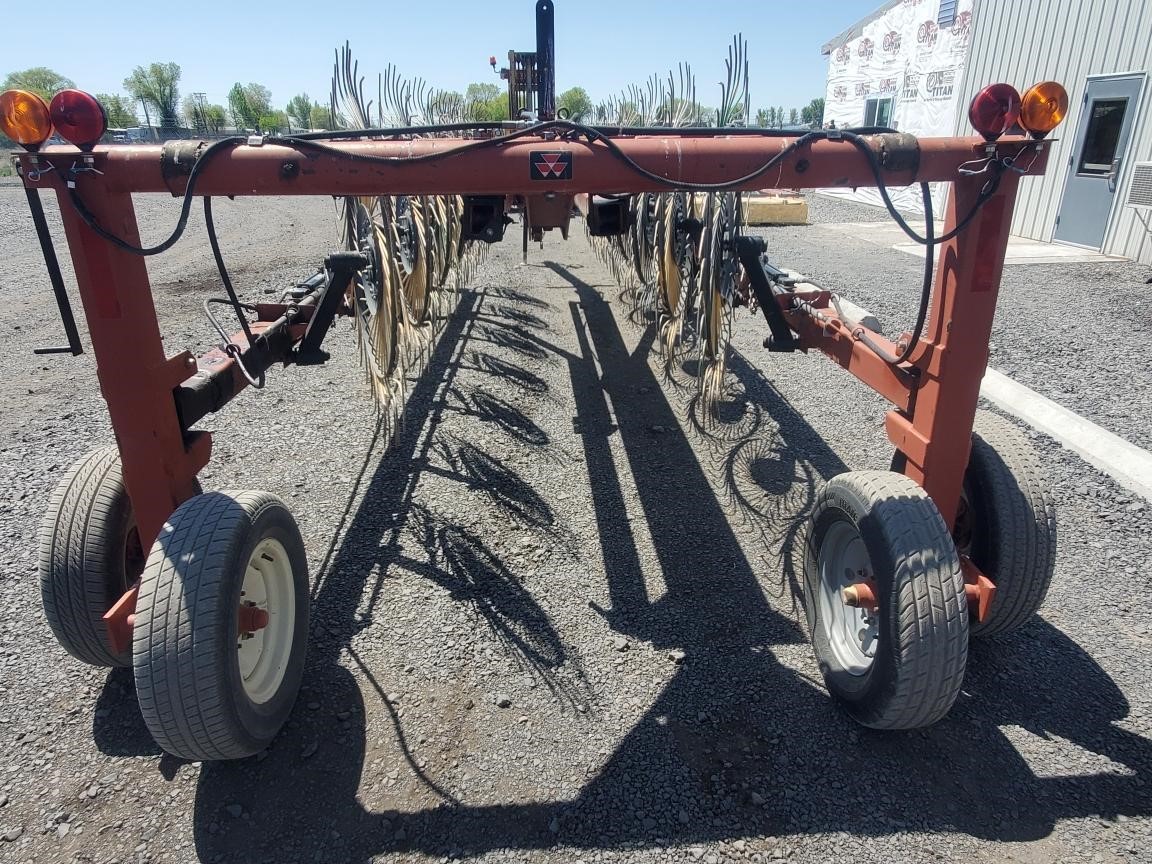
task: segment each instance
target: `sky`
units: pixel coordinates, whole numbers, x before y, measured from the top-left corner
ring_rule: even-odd
[[[487,62],[492,54],[505,66],[508,49],[535,51],[534,0],[440,0],[436,2],[316,3],[288,0],[275,3],[205,0],[189,5],[123,0],[98,6],[66,0],[52,4],[52,20],[78,24],[35,29],[45,37],[4,40],[0,50],[0,75],[34,66],[48,66],[91,93],[123,93],[122,83],[134,66],[173,61],[182,66],[181,93],[204,92],[209,102],[226,105],[227,92],[235,82],[257,82],[269,88],[278,109],[300,92],[326,104],[335,49],[349,39],[354,55],[370,82],[391,62],[406,76],[423,76],[433,87],[463,91],[471,82],[492,82],[504,87]],[[556,0],[557,92],[581,85],[596,102],[687,60],[696,74],[698,100],[710,106],[716,104],[731,36],[741,31],[749,43],[751,107],[800,107],[824,93],[826,62],[820,46],[881,5],[884,0],[701,0],[692,3],[679,0]]]

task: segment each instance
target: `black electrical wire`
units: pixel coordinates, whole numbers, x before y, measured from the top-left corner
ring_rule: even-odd
[[[459,123],[323,131],[291,134],[286,138],[303,141],[347,141],[431,134],[443,132],[467,131],[512,130],[516,131],[537,130],[543,125],[550,125],[547,121],[528,126],[518,121],[469,121]],[[798,130],[745,127],[620,126],[598,125],[585,127],[605,135],[634,136],[676,134],[682,136],[716,136],[795,137]],[[849,127],[842,131],[863,135],[896,133],[891,127],[872,126],[868,127]],[[559,118],[556,122],[576,127],[578,123]]]
[[[480,141],[438,153],[425,154],[415,157],[383,157],[366,154],[347,154],[338,148],[316,145],[325,151],[371,162],[435,161],[461,152],[499,146],[528,135],[535,135],[559,127],[582,134],[590,140],[602,142],[612,154],[636,174],[669,188],[702,191],[724,191],[741,187],[768,172],[786,157],[808,143],[818,140],[843,140],[855,147],[866,157],[886,209],[904,233],[916,242],[925,246],[925,262],[918,313],[911,337],[898,354],[893,355],[873,340],[862,327],[852,334],[889,365],[897,366],[907,361],[920,342],[929,311],[935,259],[934,247],[955,237],[965,229],[987,200],[995,194],[999,184],[999,173],[994,173],[982,189],[972,207],[950,232],[936,238],[930,186],[926,183],[920,183],[925,216],[926,234],[921,237],[906,221],[890,197],[877,155],[862,136],[889,129],[815,130],[801,135],[755,170],[742,177],[716,184],[673,181],[640,166],[600,129],[566,121],[551,121],[520,130],[511,135]],[[731,134],[731,130],[709,130],[708,134]],[[655,131],[630,128],[626,131],[636,133]],[[273,143],[293,144],[292,139],[282,139]],[[626,133],[624,127],[610,130],[616,134]],[[999,163],[992,163],[996,172],[1003,167]],[[685,130],[677,128],[676,133],[683,134]],[[771,137],[789,137],[774,133]],[[749,130],[742,130],[746,134],[756,134]]]
[[[210,245],[221,280],[228,296],[228,302],[234,310],[249,348],[254,347],[255,339],[244,311],[253,307],[240,303],[223,259],[214,225],[211,202],[211,196],[204,196],[204,213],[206,228]],[[242,360],[242,348],[231,341],[230,337],[212,314],[209,307],[211,303],[224,301],[211,299],[204,302],[205,312],[223,340],[225,352],[232,358],[249,384],[258,390],[265,386],[265,376],[262,371],[256,379],[250,375]]]
[[[923,245],[939,245],[952,239],[964,230],[985,202],[994,195],[999,186],[1002,163],[995,161],[989,162],[990,168],[995,172],[982,189],[969,212],[962,218],[952,230],[939,237],[923,237],[916,233],[899,212],[889,195],[886,184],[881,173],[881,167],[874,151],[863,138],[853,132],[843,131],[841,136],[868,157],[870,167],[877,184],[877,188],[886,207],[893,219],[905,234],[916,243]]]
[[[295,134],[288,136],[295,140],[328,141],[355,140],[365,138],[375,138],[431,134],[439,132],[468,131],[480,131],[529,128],[516,121],[470,121],[456,123],[413,126],[321,131]]]
[[[154,247],[137,247],[104,229],[84,203],[75,185],[75,174],[83,172],[83,168],[69,177],[68,188],[73,205],[87,226],[100,236],[118,248],[131,253],[143,256],[157,255],[168,250],[180,239],[186,229],[196,182],[200,174],[215,155],[227,148],[243,143],[247,139],[237,136],[219,140],[208,147],[197,159],[190,172],[177,224],[171,235],[164,241]]]
[[[441,161],[463,153],[496,148],[525,137],[535,137],[555,129],[562,129],[567,132],[580,131],[585,128],[567,121],[554,120],[517,129],[503,136],[475,140],[463,145],[440,151],[409,156],[382,156],[374,154],[351,152],[326,144],[321,141],[297,136],[269,136],[264,139],[265,143],[311,150],[347,160],[375,164],[421,163]],[[406,127],[406,129],[390,130],[396,134],[410,133],[413,128],[437,129],[445,127]],[[494,128],[490,123],[485,128]]]
[[[906,361],[921,339],[929,308],[934,262],[933,247],[952,239],[965,229],[986,201],[995,194],[1004,165],[996,159],[989,163],[994,172],[969,211],[952,230],[936,238],[929,184],[921,183],[926,219],[926,236],[919,235],[902,216],[889,195],[878,157],[862,135],[893,132],[885,127],[868,127],[840,130],[814,130],[797,137],[758,168],[741,177],[719,183],[694,183],[669,179],[639,165],[613,141],[609,134],[658,134],[665,130],[649,127],[593,127],[565,120],[554,120],[520,128],[507,135],[475,141],[443,151],[407,156],[383,156],[350,152],[322,143],[324,139],[346,138],[350,135],[396,135],[471,129],[508,128],[502,125],[472,123],[332,133],[311,133],[307,136],[267,136],[264,142],[320,152],[346,160],[382,164],[438,162],[466,152],[497,148],[525,137],[536,137],[555,130],[585,137],[590,141],[601,143],[634,173],[669,189],[700,191],[726,191],[739,188],[762,176],[800,148],[817,140],[844,140],[865,155],[886,208],[901,230],[914,241],[927,247],[920,306],[912,336],[898,355],[893,355],[873,341],[862,328],[853,334],[886,362],[895,366]],[[196,179],[211,157],[226,147],[243,143],[246,139],[235,137],[215,142],[199,157],[190,174],[177,228],[167,240],[152,248],[135,247],[103,229],[83,203],[73,183],[68,184],[72,200],[83,220],[98,234],[121,249],[141,255],[159,254],[172,246],[185,230]],[[213,253],[232,306],[251,345],[251,332],[223,262],[211,217],[210,198],[205,197],[205,215]],[[786,130],[762,130],[736,127],[723,129],[677,128],[665,131],[681,134],[739,134],[766,137],[790,137]],[[209,311],[209,317],[225,339],[226,347],[252,386],[263,386],[263,374],[257,383],[242,365],[239,348],[231,343]]]
[[[903,231],[916,242],[926,242],[904,220],[888,194],[877,156],[856,130],[814,130],[797,138],[755,170],[741,177],[719,183],[695,183],[673,180],[646,169],[631,158],[605,133],[596,128],[569,121],[553,120],[520,129],[503,136],[479,140],[447,150],[410,156],[380,156],[372,154],[352,153],[311,138],[270,136],[262,140],[268,143],[321,152],[346,160],[380,164],[416,163],[441,161],[466,152],[495,148],[525,137],[535,137],[553,130],[579,134],[604,144],[611,154],[636,174],[667,188],[697,191],[728,191],[750,183],[770,170],[802,146],[817,140],[846,140],[861,151],[867,158],[886,208]],[[244,143],[245,139],[237,136],[216,142],[204,151],[194,164],[188,181],[177,227],[167,240],[153,247],[135,247],[104,229],[84,204],[73,184],[69,188],[72,201],[82,219],[99,235],[123,250],[142,255],[159,254],[174,245],[185,229],[197,178],[213,156],[225,148]],[[995,191],[999,177],[994,177],[981,193],[971,210],[950,233],[931,241],[939,244],[957,235],[974,216],[978,209]],[[738,130],[743,134],[764,134],[764,130],[750,130],[735,126],[733,130],[716,130],[725,133]],[[868,134],[885,127],[864,127],[858,132]],[[451,128],[447,127],[405,127],[410,134],[413,129]],[[784,130],[766,130],[773,137]],[[402,129],[380,131],[401,133]]]
[[[383,156],[361,153],[353,153],[313,140],[296,137],[271,137],[264,139],[268,143],[313,150],[349,160],[374,164],[421,163],[440,161],[467,152],[498,148],[525,137],[536,137],[546,132],[557,130],[570,134],[575,133],[604,144],[613,156],[623,162],[635,173],[668,188],[698,191],[723,191],[733,189],[750,182],[766,173],[803,144],[826,137],[822,132],[808,132],[774,155],[755,171],[735,179],[716,184],[676,181],[647,170],[635,162],[606,134],[592,127],[569,121],[553,120],[520,129],[503,136],[475,141],[443,151],[420,154],[413,156]]]
[[[928,183],[920,183],[925,216],[926,237],[925,262],[919,307],[916,321],[910,338],[899,354],[893,355],[871,338],[865,328],[857,327],[852,334],[889,365],[896,366],[907,361],[919,343],[926,321],[930,303],[934,266],[934,220],[930,187]]]

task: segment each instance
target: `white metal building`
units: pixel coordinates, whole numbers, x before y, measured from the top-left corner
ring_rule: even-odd
[[[1022,91],[1042,80],[1057,80],[1070,94],[1069,116],[1053,135],[1057,138],[1045,177],[1021,183],[1012,232],[1031,239],[1068,243],[1152,264],[1152,241],[1139,217],[1152,221],[1152,211],[1128,205],[1152,173],[1152,48],[1152,0],[892,0],[824,46],[830,64],[825,115],[839,126],[884,122],[917,135],[972,134],[966,109],[974,94],[987,84],[1006,81]],[[952,75],[956,84],[948,98],[931,99]],[[886,50],[892,43],[891,33],[901,34],[895,51]],[[893,89],[893,75],[902,82]]]

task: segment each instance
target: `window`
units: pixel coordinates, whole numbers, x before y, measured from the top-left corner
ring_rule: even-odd
[[[1079,175],[1105,176],[1111,173],[1128,102],[1127,98],[1093,100],[1090,107],[1089,120],[1077,170]]]
[[[893,97],[868,98],[865,103],[865,112],[863,126],[868,127],[874,126],[885,127],[892,127]]]
[[[950,28],[954,25],[957,15],[957,10],[958,0],[941,0],[938,13],[937,25],[942,29]]]

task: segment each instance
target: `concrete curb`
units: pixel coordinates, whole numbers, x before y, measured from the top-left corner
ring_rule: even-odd
[[[994,370],[989,367],[982,382],[981,395],[1003,410],[1051,437],[1095,467],[1106,473],[1122,486],[1152,502],[1152,454],[1136,446]]]

